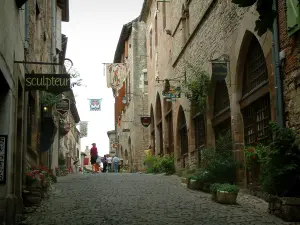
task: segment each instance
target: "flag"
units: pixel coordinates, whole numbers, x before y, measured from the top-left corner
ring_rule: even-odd
[[[101,111],[101,103],[102,99],[92,99],[88,100],[90,101],[90,111]]]
[[[80,131],[81,137],[87,137],[88,126],[88,122],[86,121],[81,121],[80,124]]]
[[[111,64],[106,64],[106,70],[107,86],[108,88],[112,88],[118,90],[122,89],[123,83],[126,79],[127,74],[128,70],[126,64],[124,63],[109,63]]]

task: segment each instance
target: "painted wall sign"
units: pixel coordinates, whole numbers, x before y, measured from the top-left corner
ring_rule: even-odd
[[[35,90],[41,90],[51,92],[59,93],[70,90],[70,86],[71,84],[70,79],[70,75],[68,74],[25,74],[25,89],[26,91]]]
[[[5,184],[6,182],[6,170],[7,150],[7,146],[8,136],[6,135],[0,135],[0,184]]]
[[[101,103],[102,99],[90,99],[90,111],[101,111]]]
[[[57,102],[55,109],[56,107],[56,110],[60,115],[65,116],[70,109],[70,100],[66,98],[62,99],[58,104]]]
[[[148,127],[151,123],[151,117],[147,116],[143,116],[145,117],[141,117],[141,122],[144,127]]]

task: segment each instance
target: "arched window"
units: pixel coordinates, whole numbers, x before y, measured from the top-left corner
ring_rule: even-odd
[[[215,139],[218,141],[219,137],[223,136],[229,132],[231,131],[231,125],[230,108],[230,104],[228,91],[227,86],[225,80],[219,80],[221,81],[216,81],[215,87],[214,102],[214,113],[213,124],[215,135]]]
[[[156,124],[158,132],[159,141],[158,146],[159,154],[162,155],[163,153],[163,134],[162,117],[162,110],[160,97],[161,96],[157,95],[156,102]]]
[[[151,143],[152,155],[155,155],[155,147],[156,149],[155,140],[155,128],[154,123],[155,125],[154,114],[152,104],[150,110],[151,123],[150,127],[151,137]]]
[[[266,63],[263,51],[258,41],[254,35],[253,35],[250,42],[247,53],[244,67],[243,88],[242,92],[243,96],[240,103],[242,110],[244,125],[244,140],[246,145],[251,145],[256,143],[258,139],[262,139],[262,141],[268,141],[269,137],[268,130],[268,126],[270,119],[270,100],[268,88],[267,84],[268,82],[268,76]]]
[[[188,151],[188,139],[187,126],[184,112],[182,107],[181,105],[179,109],[178,120],[178,129],[180,141],[180,154],[183,160],[183,167],[185,167],[186,163],[185,161],[187,157]]]
[[[174,152],[174,142],[173,125],[172,107],[172,103],[167,101],[166,102],[166,98],[164,101],[164,105],[165,119],[167,127],[167,133],[166,131],[167,137],[166,136],[168,143],[167,149],[167,153],[169,154]]]

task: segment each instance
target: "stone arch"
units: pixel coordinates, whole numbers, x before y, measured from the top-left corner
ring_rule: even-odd
[[[164,98],[163,105],[164,123],[164,130],[163,128],[164,136],[164,142],[167,155],[168,154],[173,154],[174,152],[174,141],[173,122],[173,117],[172,102],[165,99]]]
[[[207,142],[210,145],[215,145],[216,140],[221,137],[228,132],[232,132],[231,123],[231,114],[230,101],[229,92],[226,80],[229,78],[227,77],[223,79],[218,79],[212,74],[210,86],[208,96],[208,104],[207,119],[208,123],[207,132]]]
[[[152,152],[152,155],[155,155],[155,151],[156,147],[155,142],[155,123],[154,112],[152,104],[151,103],[150,110],[151,123],[150,126],[150,144]]]
[[[157,146],[157,152],[159,155],[163,155],[163,129],[162,112],[162,108],[161,101],[159,93],[157,93],[156,98],[155,116],[155,122],[157,133]]]
[[[128,165],[129,164],[129,160],[128,153],[127,149],[125,149],[124,156],[124,161],[125,165]]]
[[[258,138],[267,140],[269,136],[267,126],[272,117],[271,112],[270,90],[273,82],[270,70],[267,66],[272,64],[272,59],[264,53],[263,47],[255,35],[249,31],[246,31],[242,42],[239,57],[240,62],[237,66],[236,81],[237,85],[236,86],[237,100],[239,103],[240,111],[243,119],[241,124],[243,128],[243,142],[247,145],[251,145],[255,143]]]
[[[176,142],[177,155],[180,162],[180,166],[183,168],[187,167],[188,165],[188,145],[189,147],[188,138],[188,134],[187,123],[184,111],[182,106],[180,104],[178,111],[177,119]]]

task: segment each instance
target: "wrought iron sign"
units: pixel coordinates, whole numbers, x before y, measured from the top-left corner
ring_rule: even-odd
[[[57,93],[61,93],[65,91],[69,91],[70,89],[71,82],[70,81],[70,75],[68,74],[25,74],[25,89],[26,91],[35,90],[40,90]]]
[[[144,127],[148,127],[151,123],[151,117],[149,116],[145,116],[141,117],[141,122]]]
[[[229,56],[225,54],[214,60],[211,60],[212,66],[212,76],[217,80],[224,80],[227,76],[228,74]]]
[[[56,104],[56,108],[55,106],[57,112],[62,116],[65,116],[70,109],[70,100],[66,98],[63,99],[62,98],[60,102]]]
[[[7,142],[8,136],[6,135],[0,135],[0,184],[5,184],[6,182],[6,171],[7,165],[6,167],[7,153]]]

